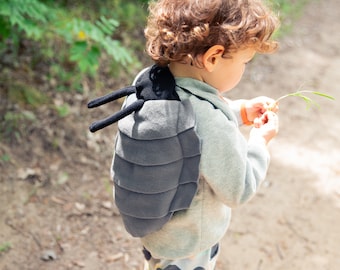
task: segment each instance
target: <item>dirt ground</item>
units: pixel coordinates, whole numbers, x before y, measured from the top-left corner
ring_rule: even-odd
[[[336,0],[312,1],[307,7],[302,16],[294,25],[293,31],[282,39],[280,51],[273,55],[259,56],[250,64],[240,85],[227,96],[231,98],[248,98],[260,95],[267,95],[274,98],[301,89],[311,89],[335,96],[336,102],[316,96],[310,96],[320,104],[320,109],[306,109],[303,101],[296,97],[291,97],[280,102],[280,133],[269,146],[272,156],[271,165],[267,178],[256,197],[249,203],[234,210],[230,229],[222,241],[217,270],[340,270],[340,124],[338,119],[340,94],[340,3]],[[88,123],[109,113],[110,108],[102,108],[90,113],[86,108],[87,98],[75,94],[72,99],[72,113],[61,121],[47,110],[41,109],[40,121],[27,128],[27,135],[13,144],[0,143],[0,156],[9,156],[10,160],[0,159],[0,270],[32,270],[85,269],[89,270],[114,269],[141,270],[142,257],[138,240],[132,238],[125,232],[117,210],[112,201],[112,193],[109,172],[115,126],[94,134],[87,131]],[[242,128],[246,135],[250,128]]]

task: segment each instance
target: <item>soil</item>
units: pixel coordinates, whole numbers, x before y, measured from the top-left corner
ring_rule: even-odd
[[[242,269],[259,270],[335,270],[340,268],[340,148],[340,125],[337,118],[340,113],[339,71],[340,67],[340,12],[338,0],[311,1],[290,33],[281,39],[281,48],[276,54],[259,56],[249,65],[242,81],[227,97],[234,98],[248,98],[265,95],[275,98],[304,88],[326,93],[336,97],[335,101],[316,96],[311,96],[321,107],[306,109],[304,101],[296,97],[287,98],[280,103],[280,134],[268,145],[272,156],[270,169],[267,178],[257,195],[249,203],[234,210],[230,228],[221,243],[221,250],[217,270],[238,270]],[[117,210],[112,199],[112,187],[109,174],[115,126],[93,134],[88,131],[88,124],[115,109],[119,104],[107,106],[91,111],[86,108],[87,101],[100,93],[89,93],[88,96],[73,94],[56,94],[55,103],[68,101],[72,109],[69,115],[61,119],[45,108],[40,108],[38,120],[31,125],[25,126],[25,135],[10,142],[0,142],[0,184],[0,269],[6,270],[43,269],[86,269],[90,270],[111,269],[141,270],[143,258],[138,240],[131,237],[125,232]],[[123,86],[123,82],[114,82],[113,87]],[[246,127],[242,129],[246,137],[250,129]]]

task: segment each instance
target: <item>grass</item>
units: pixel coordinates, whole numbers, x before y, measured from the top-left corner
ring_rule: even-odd
[[[330,99],[331,100],[335,100],[335,98],[334,97],[327,94],[316,91],[308,90],[301,90],[299,91],[298,91],[284,95],[276,99],[274,103],[269,108],[270,111],[275,105],[279,103],[279,101],[280,101],[289,97],[297,97],[302,98],[305,102],[308,110],[312,105],[314,105],[319,108],[319,104],[309,97],[305,95],[308,94],[312,94],[326,98]]]

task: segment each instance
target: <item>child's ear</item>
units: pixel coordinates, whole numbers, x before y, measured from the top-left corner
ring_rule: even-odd
[[[202,62],[205,68],[208,72],[212,72],[214,69],[219,59],[220,58],[222,57],[225,49],[224,48],[222,45],[215,45],[211,47],[203,54],[202,58]]]

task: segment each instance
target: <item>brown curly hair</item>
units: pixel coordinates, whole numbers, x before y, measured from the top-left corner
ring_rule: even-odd
[[[270,39],[274,31],[278,28],[279,22],[275,14],[260,0],[159,0],[150,2],[149,9],[149,15],[145,31],[146,43],[146,51],[157,64],[162,65],[166,65],[174,61],[184,61],[188,56],[197,64],[196,56],[203,54],[211,47],[215,45],[221,45],[225,47],[224,57],[229,57],[231,52],[250,47],[255,49],[258,53],[269,53],[274,51],[278,46],[277,42]]]

